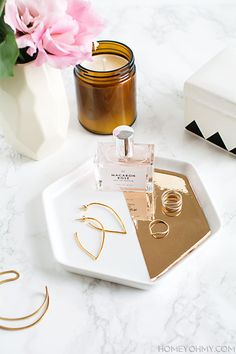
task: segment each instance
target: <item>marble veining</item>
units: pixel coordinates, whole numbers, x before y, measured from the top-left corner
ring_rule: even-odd
[[[64,147],[53,156],[39,162],[30,161],[16,153],[5,141],[2,132],[0,137],[0,270],[14,268],[23,274],[18,282],[2,285],[0,289],[0,314],[5,315],[25,314],[39,303],[44,286],[48,285],[51,297],[50,311],[43,321],[34,328],[17,333],[0,332],[0,354],[7,354],[80,354],[121,354],[131,353],[144,354],[159,353],[161,345],[183,346],[198,345],[223,345],[236,346],[236,275],[235,258],[236,240],[235,236],[236,224],[236,164],[234,157],[185,132],[183,116],[183,83],[193,72],[224,47],[236,44],[236,5],[235,1],[199,0],[145,0],[114,1],[108,0],[93,0],[93,3],[106,19],[106,27],[100,38],[119,40],[130,45],[136,57],[138,80],[138,118],[135,124],[137,140],[155,143],[157,154],[190,162],[195,165],[214,202],[222,221],[221,231],[206,242],[189,256],[156,282],[156,287],[149,291],[141,291],[68,273],[57,264],[53,257],[48,239],[41,198],[41,193],[45,187],[70,171],[93,155],[97,141],[109,139],[88,133],[77,123],[73,76],[70,68],[63,73],[71,109],[71,118],[68,139]]]

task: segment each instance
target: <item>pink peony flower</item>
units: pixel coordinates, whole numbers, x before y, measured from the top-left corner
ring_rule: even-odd
[[[96,37],[103,27],[101,20],[96,15],[89,4],[83,0],[7,0],[5,11],[5,21],[14,29],[16,36],[16,40],[19,48],[23,48],[28,47],[27,53],[31,56],[37,52],[37,56],[35,60],[36,65],[40,65],[46,62],[58,68],[63,68],[71,65],[75,65],[86,59],[91,58],[92,44]]]

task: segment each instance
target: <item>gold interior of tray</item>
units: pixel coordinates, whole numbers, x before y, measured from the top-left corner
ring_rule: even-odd
[[[192,189],[187,177],[182,174],[159,169],[155,169],[154,178],[154,190],[152,194],[148,194],[139,192],[125,192],[124,194],[132,217],[135,225],[138,238],[149,274],[153,281],[201,243],[204,239],[210,235],[210,230],[209,225],[202,209]],[[166,189],[174,189],[182,194],[183,202],[182,213],[178,216],[167,216],[162,212],[161,195]],[[168,223],[170,230],[168,236],[161,239],[155,239],[150,233],[149,226],[150,222],[155,219],[161,219]]]

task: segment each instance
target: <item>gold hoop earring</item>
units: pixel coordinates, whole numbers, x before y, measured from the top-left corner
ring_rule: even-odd
[[[43,303],[32,313],[28,315],[20,317],[12,318],[4,317],[0,317],[1,322],[2,321],[6,321],[15,322],[25,320],[31,318],[41,311],[45,306],[45,308],[43,312],[38,319],[28,325],[23,326],[19,327],[12,327],[1,325],[0,324],[0,329],[11,331],[16,331],[25,329],[30,328],[37,324],[45,315],[49,307],[49,296],[48,289],[49,288],[45,287],[45,295]],[[15,274],[15,277],[13,277],[0,281],[0,284],[17,280],[20,276],[20,274],[14,270],[10,270],[8,271],[0,272],[0,277],[1,275],[10,274]]]
[[[127,232],[124,223],[121,218],[115,210],[110,206],[102,203],[97,202],[93,202],[85,205],[83,205],[79,208],[82,210],[88,211],[86,210],[91,206],[95,205],[106,208],[107,209],[111,211],[118,221],[122,228],[122,230],[121,231],[115,230],[105,229],[107,228],[101,229],[103,228],[98,227],[92,223],[89,223],[90,225],[91,226],[98,230],[102,231],[103,230],[106,232],[110,233],[123,234],[127,234]],[[78,219],[77,219],[75,220],[80,220]]]
[[[98,223],[100,227],[95,227],[93,223],[89,222],[88,224],[92,227],[100,231],[101,231],[102,237],[100,247],[96,256],[87,250],[82,244],[79,238],[79,234],[77,232],[74,234],[75,240],[79,248],[90,257],[94,261],[98,259],[101,253],[104,246],[105,238],[105,230],[102,223],[96,219],[92,217],[84,217],[86,216],[76,220],[81,221],[83,222],[88,220],[91,221]]]
[[[165,237],[169,234],[169,227],[168,223],[163,220],[159,219],[154,219],[156,220],[151,221],[149,225],[149,229],[151,236],[155,238],[156,239],[161,239]],[[165,225],[166,229],[167,230],[161,231],[153,231],[154,226],[160,224]]]

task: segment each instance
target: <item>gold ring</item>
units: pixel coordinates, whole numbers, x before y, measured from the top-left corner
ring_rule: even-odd
[[[156,220],[151,221],[149,225],[149,229],[151,236],[155,238],[156,239],[161,239],[165,237],[169,234],[169,227],[168,223],[163,220],[159,219],[154,219]],[[162,231],[153,231],[153,226],[160,224],[161,224],[166,226],[166,230]]]

